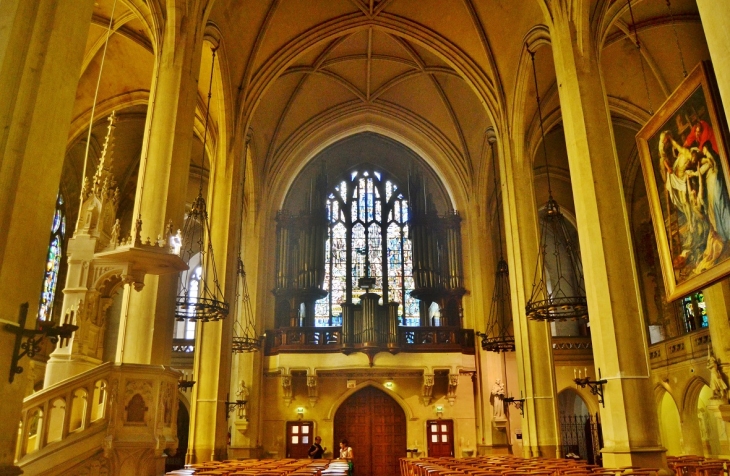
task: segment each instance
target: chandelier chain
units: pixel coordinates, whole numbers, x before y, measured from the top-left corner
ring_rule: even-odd
[[[688,74],[687,72],[685,63],[681,46],[676,28],[675,21],[671,6],[671,0],[666,0],[666,3],[671,22],[672,27],[678,51],[684,77],[686,78]]]
[[[245,213],[245,191],[247,175],[248,149],[253,134],[250,128],[245,141],[243,154],[242,177],[240,188],[241,197],[240,206],[241,223],[238,232],[238,244],[237,275],[241,285],[236,286],[235,302],[236,310],[232,342],[232,353],[240,353],[258,351],[261,341],[256,331],[254,315],[247,283],[245,268],[242,257],[243,242],[243,230],[245,223],[243,218]]]
[[[499,188],[499,184],[497,178],[496,158],[495,154],[494,145],[493,141],[490,145],[492,158],[493,174],[494,183],[495,191],[497,199],[497,227],[498,233],[499,253],[499,257],[500,261],[503,260],[502,236],[501,227],[501,194]]]
[[[641,44],[639,38],[633,11],[631,0],[627,0],[629,10],[632,24],[629,30],[633,29],[634,33],[634,40],[639,56],[640,64],[645,90],[646,95],[649,108],[649,114],[653,116],[653,107],[651,99],[645,67],[644,62],[643,54],[641,52]]]
[[[535,61],[535,52],[528,48],[527,50],[531,57],[536,98],[538,115],[540,126],[546,171],[549,197],[552,200],[552,194],[550,174],[547,149],[545,139],[545,134],[542,116],[541,103],[539,92]]]
[[[211,72],[204,125],[203,146],[199,193],[193,203],[192,208],[185,221],[183,233],[183,243],[187,243],[187,247],[182,253],[183,258],[189,263],[194,257],[199,255],[200,262],[198,267],[193,267],[183,274],[181,286],[181,292],[176,299],[176,319],[181,320],[199,320],[203,322],[220,320],[229,314],[229,305],[224,299],[224,295],[219,283],[212,242],[212,237],[206,202],[203,196],[203,177],[210,112],[216,52],[217,48],[212,48]]]
[[[212,61],[209,82],[209,89],[207,97],[206,112],[204,125],[203,148],[201,160],[201,165],[199,185],[199,195],[202,196],[203,190],[203,178],[205,167],[206,146],[208,130],[212,92],[214,73],[214,69],[217,47],[215,47],[211,49],[212,51]]]
[[[81,179],[82,183],[82,189],[86,178],[86,174],[93,126],[100,84],[105,62],[106,55],[110,37],[112,33],[113,22],[117,0],[114,0],[107,29],[97,80],[94,95],[90,117],[86,143]],[[80,202],[80,207],[82,207],[84,201],[83,198]],[[84,215],[79,211],[79,218]]]

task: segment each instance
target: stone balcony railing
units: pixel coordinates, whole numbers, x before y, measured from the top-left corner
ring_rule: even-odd
[[[649,358],[652,369],[654,369],[692,359],[703,359],[707,358],[711,342],[709,329],[701,329],[701,330],[663,341],[649,347]]]
[[[267,331],[266,350],[266,355],[275,355],[279,353],[320,353],[339,352],[343,351],[342,328],[338,326],[334,327],[291,327],[281,328],[271,331]],[[395,345],[389,348],[397,348],[399,352],[459,352],[469,354],[474,354],[474,331],[470,329],[463,329],[456,327],[413,327],[399,326]],[[354,344],[351,349],[358,352],[358,344]]]
[[[580,361],[593,359],[593,350],[590,336],[573,337],[557,336],[552,336],[553,357],[555,361]]]
[[[84,473],[77,465],[86,463],[106,466],[111,459],[125,460],[133,453],[153,466],[161,461],[164,468],[163,451],[174,453],[177,448],[177,384],[179,372],[160,366],[105,363],[98,367],[55,384],[24,399],[16,456],[18,464],[26,474],[47,475]]]

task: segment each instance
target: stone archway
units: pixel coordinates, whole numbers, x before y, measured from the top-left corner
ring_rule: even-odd
[[[355,474],[359,476],[396,476],[400,473],[399,458],[406,456],[406,416],[399,404],[384,392],[369,385],[351,395],[338,408],[334,419],[335,455],[337,455],[339,441],[346,437],[353,449]]]
[[[186,455],[188,446],[190,419],[189,410],[182,397],[178,397],[177,427],[178,447],[176,453],[167,457],[165,463],[165,471],[171,471],[184,468]]]

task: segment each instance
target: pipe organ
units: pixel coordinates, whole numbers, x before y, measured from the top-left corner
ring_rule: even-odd
[[[317,301],[328,295],[324,282],[328,238],[332,236],[331,226],[353,226],[358,215],[347,201],[339,202],[327,190],[327,179],[323,170],[311,184],[307,208],[297,215],[281,210],[277,215],[276,272],[274,293],[276,297],[275,320],[277,328],[315,327],[316,318],[323,319],[323,310],[316,314]],[[402,208],[409,218],[401,225],[406,232],[400,240],[408,239],[412,248],[412,263],[413,287],[410,296],[418,300],[418,324],[422,327],[445,326],[461,328],[462,320],[463,273],[461,259],[461,218],[455,210],[443,215],[438,214],[420,174],[410,174],[407,190],[395,192],[403,202]],[[404,303],[390,302],[387,284],[375,285],[377,277],[354,271],[356,253],[361,251],[346,243],[347,267],[346,273],[347,291],[345,299],[337,303],[341,308],[341,316],[330,316],[329,326],[337,326],[341,318],[340,346],[343,353],[359,351],[367,353],[371,360],[376,353],[382,351],[399,352],[399,327],[406,323],[399,306]],[[380,192],[365,200],[368,205],[384,196],[383,190],[397,190],[397,186],[382,182]],[[395,208],[387,199],[383,204],[383,220]],[[390,237],[386,232],[386,225],[379,224],[380,244]],[[430,311],[434,302],[439,306],[440,318]],[[355,291],[358,287],[366,292],[358,297]],[[342,187],[349,187],[340,181],[334,193]],[[356,192],[347,188],[347,198]],[[401,268],[402,264],[396,263],[394,274]],[[371,269],[367,258],[365,268]],[[373,176],[363,172],[364,177]]]

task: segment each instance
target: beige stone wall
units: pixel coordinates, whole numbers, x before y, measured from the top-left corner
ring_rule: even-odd
[[[455,453],[460,456],[464,450],[476,450],[477,443],[474,389],[470,374],[460,373],[452,406],[448,396],[449,372],[473,371],[473,356],[457,354],[401,354],[394,356],[387,354],[377,354],[375,368],[368,369],[366,355],[357,353],[347,356],[337,354],[300,356],[287,354],[286,358],[312,365],[317,374],[318,397],[313,405],[308,393],[305,368],[289,368],[292,384],[291,403],[287,405],[283,388],[281,372],[275,365],[286,359],[274,357],[269,358],[269,367],[263,379],[264,394],[261,408],[262,430],[259,443],[265,454],[285,457],[285,434],[286,422],[299,420],[297,408],[303,408],[302,420],[314,421],[315,433],[322,437],[324,446],[330,451],[338,446],[333,440],[335,414],[340,405],[353,393],[368,386],[376,387],[389,395],[403,408],[407,423],[407,444],[409,448],[418,448],[425,456],[426,442],[426,420],[438,419],[437,407],[443,407],[441,418],[454,420]],[[422,397],[423,373],[435,373],[432,397],[425,403]],[[357,449],[357,435],[348,435],[352,448]],[[348,381],[356,383],[354,388],[348,388]],[[392,388],[385,387],[386,382],[392,382]],[[349,360],[350,366],[341,365]]]

